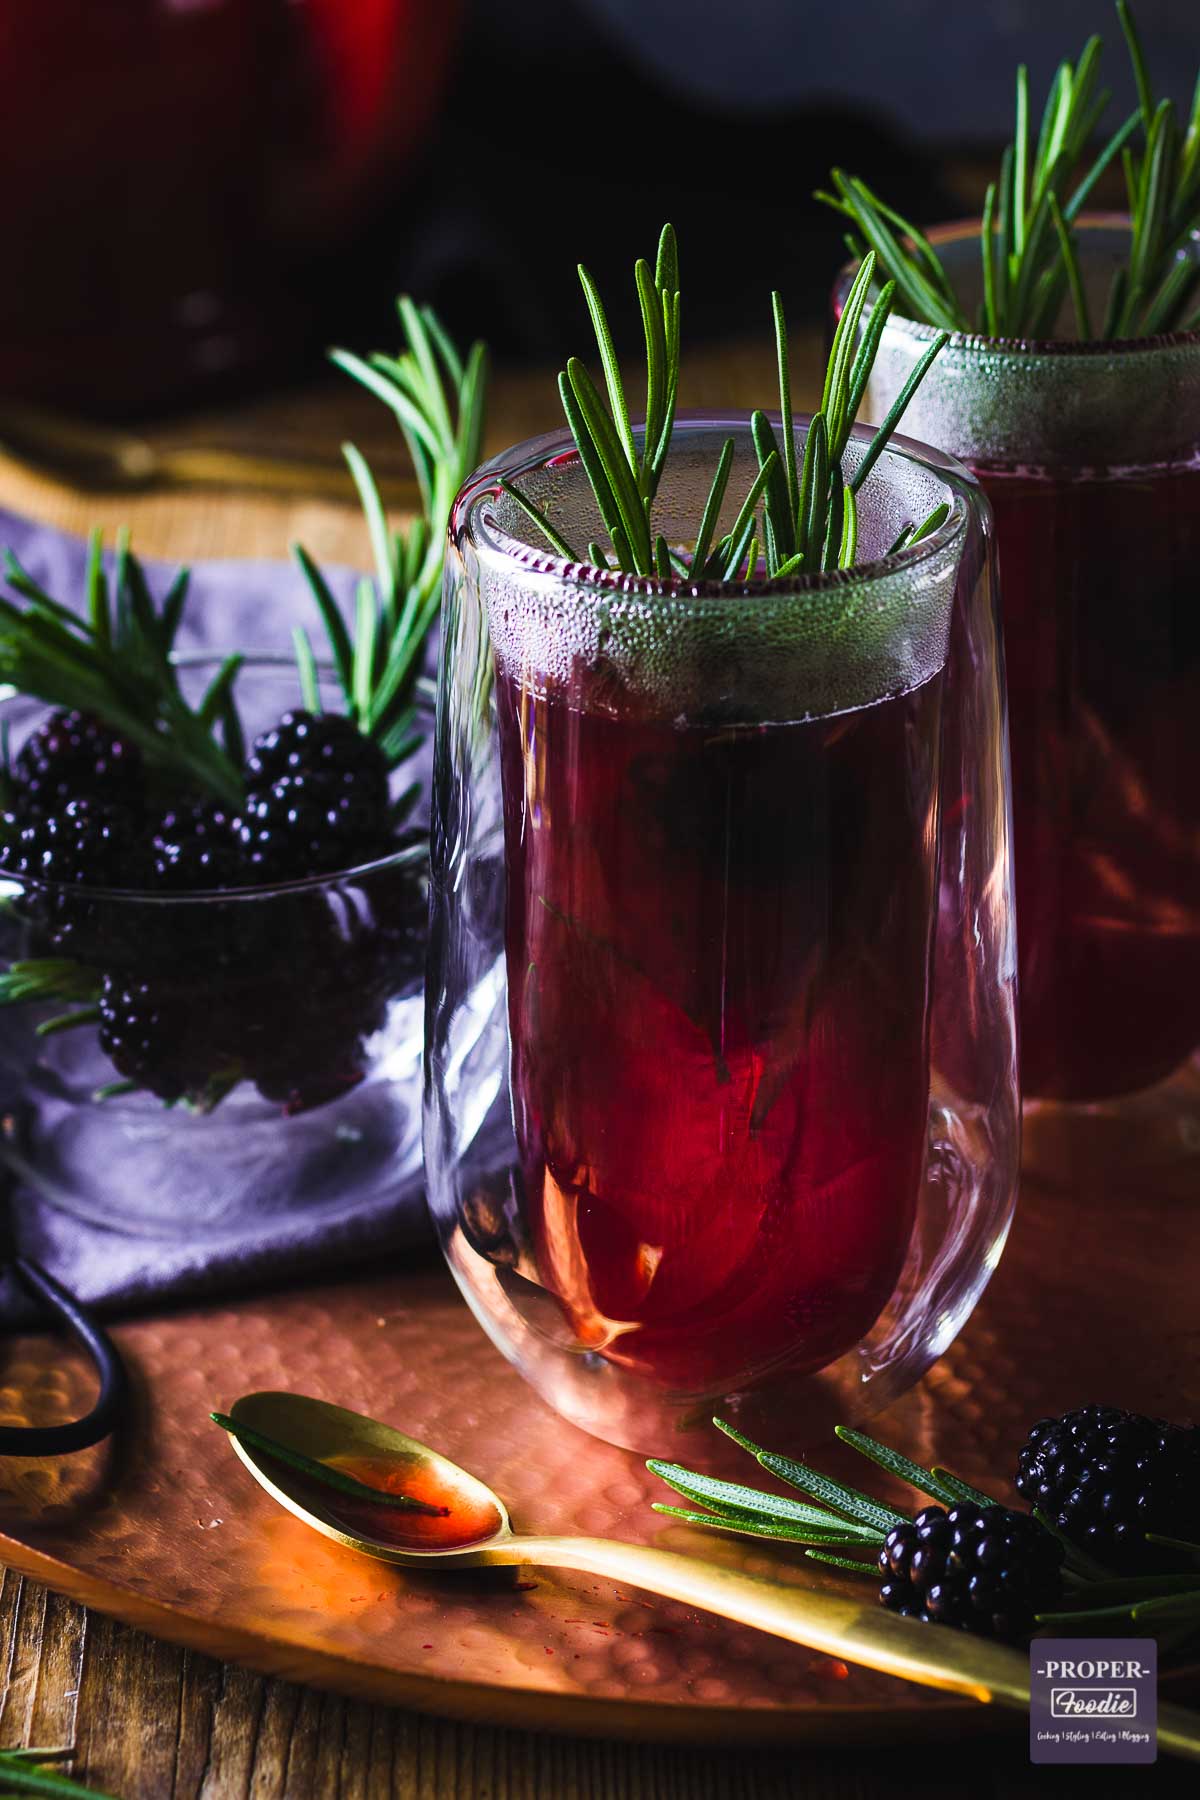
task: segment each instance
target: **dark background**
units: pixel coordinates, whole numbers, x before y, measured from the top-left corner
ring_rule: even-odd
[[[680,232],[686,335],[690,344],[765,334],[769,289],[782,288],[792,317],[818,319],[842,248],[839,221],[811,197],[838,161],[922,223],[975,211],[1011,126],[1015,65],[1029,62],[1037,113],[1058,58],[1077,54],[1089,30],[1104,32],[1112,128],[1134,101],[1126,52],[1110,0],[857,0],[513,0],[501,7],[488,0],[27,0],[0,9],[5,229],[0,301],[0,400],[22,397],[91,416],[149,416],[307,378],[330,340],[375,346],[395,339],[390,299],[401,286],[438,305],[460,337],[485,334],[502,360],[557,364],[589,338],[573,269],[585,258],[611,300],[618,335],[636,328],[630,268],[669,216]],[[1200,57],[1198,0],[1137,0],[1155,86],[1187,107]]]
[[[840,221],[812,198],[835,162],[864,178],[897,208],[923,224],[963,213],[1012,131],[1015,67],[1025,60],[1038,113],[1059,60],[1076,55],[1092,30],[1106,38],[1102,80],[1113,89],[1111,130],[1135,103],[1134,85],[1114,8],[1107,0],[870,0],[834,6],[810,0],[525,0],[504,10],[474,0],[429,168],[448,174],[414,240],[411,278],[469,323],[474,292],[487,290],[493,340],[516,352],[557,362],[587,334],[574,280],[574,261],[584,259],[616,303],[627,294],[633,258],[651,256],[664,217],[679,229],[688,334],[705,338],[767,329],[766,295],[778,286],[801,315],[820,316],[842,248]],[[1156,92],[1188,107],[1200,58],[1200,5],[1191,0],[1142,0],[1135,6]]]

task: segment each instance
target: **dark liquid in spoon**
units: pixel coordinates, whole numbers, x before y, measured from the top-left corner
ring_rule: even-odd
[[[399,1494],[445,1510],[439,1514],[409,1511],[342,1494],[291,1470],[277,1469],[276,1479],[306,1505],[353,1535],[396,1547],[435,1552],[463,1548],[487,1540],[499,1531],[504,1520],[497,1506],[474,1480],[464,1474],[457,1482],[452,1471],[381,1453],[377,1455],[347,1455],[322,1458],[328,1465],[381,1492]]]

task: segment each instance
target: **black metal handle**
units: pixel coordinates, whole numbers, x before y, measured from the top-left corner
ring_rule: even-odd
[[[90,1356],[100,1378],[100,1390],[92,1409],[84,1417],[58,1426],[0,1426],[0,1455],[46,1456],[67,1454],[90,1447],[110,1434],[115,1426],[127,1393],[127,1376],[119,1355],[107,1333],[59,1283],[35,1262],[15,1257],[10,1265],[26,1289],[43,1307],[64,1325]]]

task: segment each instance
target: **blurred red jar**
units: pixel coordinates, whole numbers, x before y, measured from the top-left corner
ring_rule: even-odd
[[[0,54],[6,154],[3,279],[0,283],[0,394],[56,403],[75,412],[118,415],[170,403],[292,356],[315,327],[306,276],[354,236],[427,131],[437,106],[457,22],[454,0],[166,0],[24,0],[0,8]]]

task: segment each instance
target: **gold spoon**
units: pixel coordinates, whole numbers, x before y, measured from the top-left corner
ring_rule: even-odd
[[[460,1568],[532,1564],[575,1569],[631,1585],[897,1677],[1026,1711],[1029,1705],[1029,1658],[996,1642],[890,1615],[875,1600],[786,1585],[668,1551],[608,1539],[516,1534],[502,1500],[485,1484],[441,1455],[379,1421],[303,1395],[267,1391],[244,1396],[232,1409],[231,1420],[373,1487],[405,1495],[446,1512],[400,1510],[364,1501],[327,1487],[232,1437],[233,1449],[275,1501],[322,1534],[370,1557],[405,1566]],[[1177,1706],[1158,1705],[1159,1748],[1200,1761],[1200,1718]]]

